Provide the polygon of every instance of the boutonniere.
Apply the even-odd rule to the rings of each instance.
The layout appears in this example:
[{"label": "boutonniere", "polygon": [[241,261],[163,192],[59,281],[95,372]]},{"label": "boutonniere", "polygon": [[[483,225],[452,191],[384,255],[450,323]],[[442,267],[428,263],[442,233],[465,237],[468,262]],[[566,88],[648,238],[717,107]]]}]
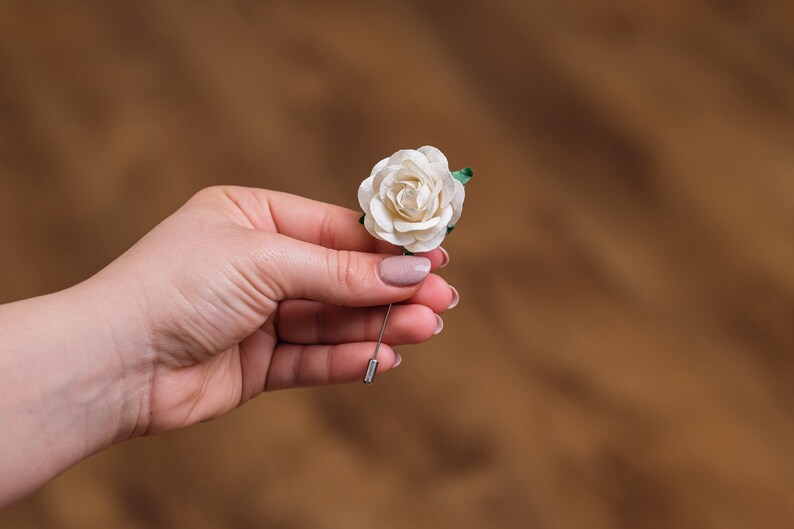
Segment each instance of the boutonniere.
[{"label": "boutonniere", "polygon": [[453,230],[461,215],[465,196],[465,184],[474,176],[470,167],[451,172],[445,155],[435,147],[425,146],[415,150],[401,150],[377,163],[368,178],[363,181],[358,190],[358,201],[365,214],[360,218],[368,232],[377,238],[402,247],[406,253],[428,252],[440,246],[446,236]]},{"label": "boutonniere", "polygon": [[[360,220],[370,234],[377,238],[402,247],[405,254],[428,252],[440,246],[446,236],[452,232],[461,216],[465,197],[465,186],[474,174],[469,167],[451,172],[446,156],[438,149],[430,145],[415,149],[401,150],[377,163],[373,168],[369,177],[362,182],[358,191],[359,204],[364,212]],[[377,354],[391,309],[389,304],[373,357],[369,362],[364,382],[368,384],[372,382],[378,365]]]}]

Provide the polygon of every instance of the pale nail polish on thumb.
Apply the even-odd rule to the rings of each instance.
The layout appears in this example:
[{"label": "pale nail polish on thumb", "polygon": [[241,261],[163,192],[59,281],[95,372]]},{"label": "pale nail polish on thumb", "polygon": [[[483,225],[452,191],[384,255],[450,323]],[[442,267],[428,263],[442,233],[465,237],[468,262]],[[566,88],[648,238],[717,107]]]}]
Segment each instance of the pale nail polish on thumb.
[{"label": "pale nail polish on thumb", "polygon": [[430,272],[431,266],[430,260],[424,257],[412,256],[395,256],[382,259],[378,266],[380,277],[384,283],[393,286],[403,287],[416,285],[425,279]]}]

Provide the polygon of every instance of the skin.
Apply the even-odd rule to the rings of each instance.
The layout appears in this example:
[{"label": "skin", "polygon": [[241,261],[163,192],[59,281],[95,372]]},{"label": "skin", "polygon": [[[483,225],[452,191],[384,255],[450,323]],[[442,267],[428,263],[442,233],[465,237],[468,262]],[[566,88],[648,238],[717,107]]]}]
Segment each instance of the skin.
[{"label": "skin", "polygon": [[[384,341],[392,345],[423,342],[435,334],[438,314],[448,309],[454,295],[448,284],[434,273],[415,286],[397,287],[383,283],[377,271],[380,260],[401,250],[371,237],[357,221],[361,213],[291,195],[251,188],[219,187],[204,189],[119,258],[89,280],[61,292],[0,306],[0,331],[5,340],[0,355],[0,465],[0,506],[26,495],[72,465],[109,445],[131,438],[170,431],[223,415],[264,391],[360,381],[380,329],[385,305],[396,302]],[[379,353],[379,374],[393,368],[400,357],[385,343]],[[438,249],[425,254],[434,270],[446,264],[446,254]]]}]

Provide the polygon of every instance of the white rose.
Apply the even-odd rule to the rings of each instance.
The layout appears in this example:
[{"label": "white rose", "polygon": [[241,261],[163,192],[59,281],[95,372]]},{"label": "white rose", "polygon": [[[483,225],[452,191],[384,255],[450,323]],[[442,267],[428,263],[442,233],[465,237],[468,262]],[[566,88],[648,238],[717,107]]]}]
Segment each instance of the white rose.
[{"label": "white rose", "polygon": [[413,253],[430,251],[439,246],[447,234],[447,227],[455,225],[461,216],[465,193],[463,184],[455,179],[449,169],[448,162],[443,153],[434,147],[425,146],[415,150],[401,150],[375,165],[369,177],[362,182],[358,192],[359,203],[365,213],[364,226],[374,237],[402,247]]}]

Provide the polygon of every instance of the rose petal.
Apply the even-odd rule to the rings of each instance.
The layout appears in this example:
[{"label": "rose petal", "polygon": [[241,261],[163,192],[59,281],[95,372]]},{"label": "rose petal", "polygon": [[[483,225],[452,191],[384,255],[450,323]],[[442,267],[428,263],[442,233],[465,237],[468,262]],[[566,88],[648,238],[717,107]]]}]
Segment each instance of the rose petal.
[{"label": "rose petal", "polygon": [[440,231],[446,232],[446,228],[449,224],[449,220],[453,214],[452,207],[447,207],[433,218],[438,219],[438,224],[433,228],[420,232],[415,233],[416,240],[425,241],[432,239],[438,235],[436,234]]},{"label": "rose petal", "polygon": [[426,209],[425,214],[423,220],[426,220],[437,213],[437,211],[441,205],[440,195],[443,188],[443,181],[436,182],[431,194],[432,208]]},{"label": "rose petal", "polygon": [[433,162],[427,166],[426,172],[432,172],[438,178],[445,174],[450,173],[451,174],[446,161],[442,162]]},{"label": "rose petal", "polygon": [[415,253],[431,251],[441,245],[446,235],[446,230],[441,230],[435,238],[425,241],[418,241],[403,245],[408,250]]},{"label": "rose petal", "polygon": [[410,195],[415,193],[414,186],[405,185],[401,182],[396,182],[386,193],[388,206],[393,206],[397,213],[406,220],[414,222],[421,221],[424,214],[423,210],[417,207],[416,200],[411,198]]},{"label": "rose petal", "polygon": [[[423,182],[430,184],[435,182],[438,179],[431,173],[426,172],[423,168],[412,160],[406,160],[403,165],[406,168],[400,171],[401,174],[406,174],[406,173],[418,178]],[[429,167],[426,164],[425,167]]]},{"label": "rose petal", "polygon": [[422,211],[415,209],[408,208],[404,208],[399,210],[399,214],[402,219],[408,222],[422,222]]},{"label": "rose petal", "polygon": [[399,208],[400,206],[400,194],[402,191],[401,186],[391,186],[386,193],[387,198],[396,206]]},{"label": "rose petal", "polygon": [[454,197],[455,191],[455,183],[456,181],[450,172],[447,172],[443,177],[443,188],[441,194],[441,207],[445,207],[450,204]]},{"label": "rose petal", "polygon": [[426,230],[435,227],[441,220],[438,216],[427,221],[421,222],[408,222],[401,220],[394,220],[394,229],[398,231],[403,232],[422,230]]},{"label": "rose petal", "polygon": [[371,177],[375,176],[375,175],[387,166],[389,159],[390,158],[384,158],[375,165],[372,170],[370,176]]},{"label": "rose petal", "polygon": [[450,205],[453,211],[454,212],[447,225],[453,225],[457,223],[461,216],[465,197],[465,189],[462,183],[455,179],[455,193]]},{"label": "rose petal", "polygon": [[366,214],[370,214],[370,207],[369,205],[375,193],[373,192],[372,183],[375,178],[371,176],[363,181],[359,188],[358,193],[358,198],[360,206],[365,213]]},{"label": "rose petal", "polygon": [[[447,226],[451,223],[449,221],[453,214],[453,209],[449,206],[442,211],[441,215],[434,217],[434,220],[438,220],[437,226],[437,230],[445,231]],[[429,230],[433,233],[415,233],[417,240],[427,240],[432,238],[436,236],[435,232],[436,230]]]},{"label": "rose petal", "polygon": [[[406,176],[403,172],[405,168],[400,168],[396,169],[391,166],[375,177],[374,185],[376,186],[377,194],[383,199],[387,198],[389,189],[396,185],[401,187],[406,186],[418,187],[419,183],[417,178],[410,174]],[[386,173],[384,177],[379,178],[382,173]]]},{"label": "rose petal", "polygon": [[434,228],[419,232],[412,232],[412,233],[417,241],[426,241],[431,240],[437,236],[440,231],[446,231],[445,227],[439,225]]},{"label": "rose petal", "polygon": [[393,214],[388,210],[386,205],[376,197],[371,200],[370,205],[371,215],[373,218],[375,223],[379,229],[390,232],[393,231]]},{"label": "rose petal", "polygon": [[417,149],[417,150],[426,156],[430,162],[434,162],[443,163],[445,170],[449,171],[448,161],[445,155],[438,149],[432,146],[424,146]]},{"label": "rose petal", "polygon": [[[418,215],[415,209],[402,205],[400,199],[400,195],[404,190],[404,189],[399,192],[395,192],[398,186],[394,186],[389,192],[389,196],[386,203],[389,210],[394,212],[395,219],[402,219],[410,221],[419,220]],[[394,193],[398,195],[393,198]]]},{"label": "rose petal", "polygon": [[395,175],[400,167],[393,167],[387,166],[374,175],[373,184],[373,189],[377,195],[381,193],[384,183],[386,179]]},{"label": "rose petal", "polygon": [[410,149],[399,150],[388,159],[388,166],[398,166],[403,164],[408,159],[420,164],[427,164],[428,159],[426,155],[416,150]]},{"label": "rose petal", "polygon": [[418,209],[425,210],[431,201],[432,197],[432,187],[427,185],[422,185],[418,190],[416,194],[416,203]]},{"label": "rose petal", "polygon": [[433,200],[432,204],[429,205],[426,209],[422,220],[426,220],[432,217],[437,214],[437,213],[440,208],[440,200],[437,195]]},{"label": "rose petal", "polygon": [[402,186],[402,188],[396,196],[397,200],[396,204],[401,208],[417,209],[416,196],[416,192],[410,188],[405,187],[407,186]]},{"label": "rose petal", "polygon": [[375,232],[379,238],[386,241],[399,246],[403,246],[414,243],[415,239],[412,235],[398,232],[388,232],[380,230],[376,227]]},{"label": "rose petal", "polygon": [[374,220],[371,215],[366,215],[364,221],[364,225],[368,232],[375,237],[381,239],[377,234]]}]

